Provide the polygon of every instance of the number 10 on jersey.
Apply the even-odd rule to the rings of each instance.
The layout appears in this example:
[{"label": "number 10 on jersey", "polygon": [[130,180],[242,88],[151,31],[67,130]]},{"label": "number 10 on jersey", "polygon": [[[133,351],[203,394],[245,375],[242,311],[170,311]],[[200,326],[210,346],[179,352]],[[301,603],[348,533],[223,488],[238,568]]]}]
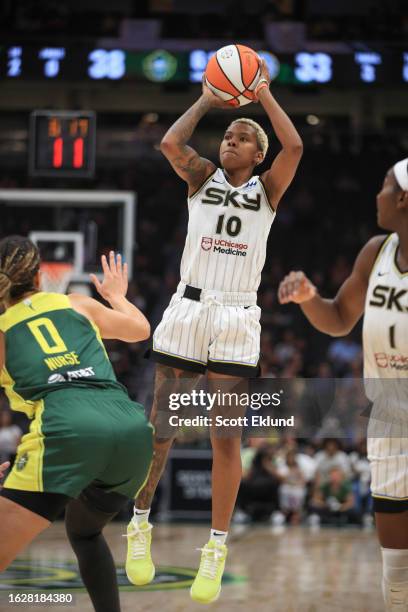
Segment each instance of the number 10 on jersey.
[{"label": "number 10 on jersey", "polygon": [[224,227],[226,231],[229,236],[234,237],[240,233],[242,224],[240,217],[233,216],[229,217],[225,222],[225,214],[219,216],[216,229],[216,234],[221,234]]}]

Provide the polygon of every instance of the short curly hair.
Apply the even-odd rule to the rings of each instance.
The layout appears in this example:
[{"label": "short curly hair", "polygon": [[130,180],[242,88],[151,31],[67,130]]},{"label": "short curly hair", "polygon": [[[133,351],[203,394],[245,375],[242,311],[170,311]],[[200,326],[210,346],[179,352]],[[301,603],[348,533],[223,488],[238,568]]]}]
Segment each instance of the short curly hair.
[{"label": "short curly hair", "polygon": [[251,119],[247,118],[240,118],[233,121],[230,125],[233,125],[237,123],[243,123],[253,128],[256,132],[257,144],[263,155],[263,158],[265,158],[269,145],[268,137],[266,133],[262,127],[258,123]]}]

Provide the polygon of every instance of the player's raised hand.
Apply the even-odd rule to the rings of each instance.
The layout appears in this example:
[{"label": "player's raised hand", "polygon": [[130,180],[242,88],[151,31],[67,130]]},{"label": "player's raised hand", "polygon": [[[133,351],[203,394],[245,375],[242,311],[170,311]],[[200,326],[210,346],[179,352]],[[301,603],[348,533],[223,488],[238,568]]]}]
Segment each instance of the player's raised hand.
[{"label": "player's raised hand", "polygon": [[234,104],[229,101],[225,101],[223,100],[212,92],[206,83],[205,76],[203,74],[202,85],[202,95],[208,102],[211,107],[216,108],[230,109],[234,107],[237,103]]},{"label": "player's raised hand", "polygon": [[10,461],[9,463],[8,461],[1,464],[0,465],[0,480],[3,478],[6,471],[10,466]]},{"label": "player's raised hand", "polygon": [[283,280],[280,284],[278,290],[278,299],[281,304],[292,302],[299,304],[307,301],[311,299],[316,295],[317,291],[316,287],[311,282],[302,271],[291,271]]},{"label": "player's raised hand", "polygon": [[110,251],[108,259],[104,254],[101,258],[101,262],[104,276],[102,282],[93,274],[89,275],[98,292],[105,300],[109,301],[114,298],[126,295],[128,288],[128,270],[127,263],[123,263],[120,253],[115,256],[114,251]]}]

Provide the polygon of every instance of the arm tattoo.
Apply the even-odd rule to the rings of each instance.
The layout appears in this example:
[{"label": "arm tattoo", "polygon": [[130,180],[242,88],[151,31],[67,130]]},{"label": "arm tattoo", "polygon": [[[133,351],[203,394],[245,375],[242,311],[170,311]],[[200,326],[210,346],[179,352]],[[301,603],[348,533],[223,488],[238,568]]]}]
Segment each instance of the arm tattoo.
[{"label": "arm tattoo", "polygon": [[203,117],[210,107],[207,101],[201,98],[197,102],[184,113],[169,129],[168,134],[177,139],[180,145],[186,144],[191,137],[199,121]]},{"label": "arm tattoo", "polygon": [[186,151],[183,154],[177,157],[172,162],[174,167],[188,175],[191,181],[200,180],[203,170],[203,166],[202,161],[199,155],[194,151],[185,145],[181,148]]},{"label": "arm tattoo", "polygon": [[189,109],[171,126],[166,135],[170,139],[177,144],[177,153],[175,157],[169,159],[176,170],[186,175],[191,183],[201,182],[205,168],[205,164],[197,152],[187,145],[187,143],[191,137],[199,121],[210,108],[208,102],[201,98]]}]

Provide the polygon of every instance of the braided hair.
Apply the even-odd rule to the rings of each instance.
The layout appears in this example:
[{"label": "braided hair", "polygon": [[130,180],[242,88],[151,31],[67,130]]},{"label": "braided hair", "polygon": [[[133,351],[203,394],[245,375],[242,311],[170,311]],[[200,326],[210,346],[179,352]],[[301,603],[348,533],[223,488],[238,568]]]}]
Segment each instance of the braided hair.
[{"label": "braided hair", "polygon": [[40,263],[40,255],[37,247],[32,241],[25,237],[15,235],[4,238],[0,242],[0,303],[8,299],[14,299],[19,297],[30,291],[36,290],[34,283],[34,279],[39,269]]}]

